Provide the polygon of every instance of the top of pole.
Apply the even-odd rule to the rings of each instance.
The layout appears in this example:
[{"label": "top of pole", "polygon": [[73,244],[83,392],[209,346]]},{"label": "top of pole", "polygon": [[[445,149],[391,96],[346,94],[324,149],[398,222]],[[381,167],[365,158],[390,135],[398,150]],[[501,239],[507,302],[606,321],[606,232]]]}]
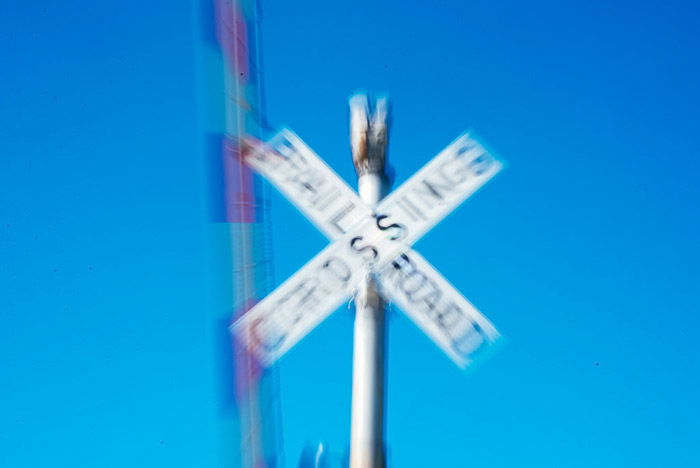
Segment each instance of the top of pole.
[{"label": "top of pole", "polygon": [[386,170],[386,152],[388,137],[388,99],[383,96],[376,99],[374,106],[373,113],[370,113],[370,108],[367,96],[363,94],[355,94],[349,99],[350,113],[350,136],[353,159],[353,163],[358,177],[367,174],[379,174],[385,176]]}]

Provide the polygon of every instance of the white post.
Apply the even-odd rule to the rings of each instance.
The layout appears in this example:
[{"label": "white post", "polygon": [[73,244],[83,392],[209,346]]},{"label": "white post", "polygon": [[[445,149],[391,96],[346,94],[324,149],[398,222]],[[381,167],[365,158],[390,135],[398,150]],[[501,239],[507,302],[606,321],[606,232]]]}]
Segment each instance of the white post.
[{"label": "white post", "polygon": [[[378,295],[373,280],[369,278],[359,286],[355,300],[355,312],[353,358],[352,411],[351,424],[350,468],[381,468],[385,466],[383,418],[384,414],[385,320],[385,305],[383,299]],[[362,200],[370,206],[375,206],[388,191],[389,185],[385,170],[385,157],[387,134],[387,104],[385,100],[378,100],[371,121],[366,96],[358,95],[350,99],[351,117],[351,140],[353,159],[358,176],[358,191]]]}]

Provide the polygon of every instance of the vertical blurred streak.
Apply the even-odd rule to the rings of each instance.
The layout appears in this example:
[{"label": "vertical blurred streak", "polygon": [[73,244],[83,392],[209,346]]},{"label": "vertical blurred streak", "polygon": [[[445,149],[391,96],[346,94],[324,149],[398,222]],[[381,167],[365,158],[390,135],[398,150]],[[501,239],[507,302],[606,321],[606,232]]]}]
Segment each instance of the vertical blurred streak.
[{"label": "vertical blurred streak", "polygon": [[[277,374],[275,369],[262,369],[251,355],[231,340],[227,330],[230,322],[247,311],[268,292],[272,276],[268,200],[268,190],[242,161],[239,143],[242,137],[252,136],[262,138],[266,127],[262,105],[262,72],[260,56],[260,14],[257,0],[198,0],[200,8],[199,81],[201,108],[200,121],[208,138],[210,155],[210,195],[212,199],[214,228],[214,259],[229,266],[220,265],[215,275],[228,277],[228,286],[222,286],[227,306],[221,307],[216,303],[215,335],[219,336],[220,384],[223,388],[217,401],[218,419],[217,424],[223,435],[221,466],[264,467],[282,466],[277,456],[281,451],[281,436],[276,424],[279,418]],[[240,454],[236,457],[233,445],[240,446]],[[224,309],[234,316],[223,317]],[[230,263],[220,259],[228,255]]]}]

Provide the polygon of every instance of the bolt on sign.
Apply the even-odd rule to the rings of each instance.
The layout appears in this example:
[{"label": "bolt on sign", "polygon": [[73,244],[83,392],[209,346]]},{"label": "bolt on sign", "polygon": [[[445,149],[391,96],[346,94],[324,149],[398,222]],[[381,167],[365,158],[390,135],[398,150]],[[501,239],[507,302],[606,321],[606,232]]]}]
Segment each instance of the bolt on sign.
[{"label": "bolt on sign", "polygon": [[374,276],[381,295],[388,301],[392,301],[460,367],[466,367],[477,353],[495,343],[500,335],[492,324],[411,246],[503,168],[503,164],[468,134],[461,135],[400,187],[392,192],[372,209],[292,131],[284,129],[266,142],[250,142],[243,157],[246,163],[265,177],[329,238],[330,244],[287,280],[232,325],[232,332],[267,366],[271,365],[341,305],[350,298],[358,284],[369,275]]}]

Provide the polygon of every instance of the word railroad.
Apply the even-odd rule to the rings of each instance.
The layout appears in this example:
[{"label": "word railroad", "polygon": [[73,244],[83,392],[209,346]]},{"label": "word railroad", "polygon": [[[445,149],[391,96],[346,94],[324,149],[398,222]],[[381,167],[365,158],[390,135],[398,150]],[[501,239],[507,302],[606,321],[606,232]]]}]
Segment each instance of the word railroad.
[{"label": "word railroad", "polygon": [[247,164],[264,176],[316,225],[332,242],[285,282],[235,322],[231,329],[264,365],[271,365],[351,296],[359,283],[369,275],[374,275],[380,293],[386,300],[395,302],[459,367],[466,367],[478,352],[495,342],[500,337],[494,326],[420,255],[410,246],[501,170],[504,166],[467,133],[459,137],[398,189],[392,192],[373,209],[366,205],[349,186],[291,131],[283,130],[266,142],[247,142],[243,157]]}]

